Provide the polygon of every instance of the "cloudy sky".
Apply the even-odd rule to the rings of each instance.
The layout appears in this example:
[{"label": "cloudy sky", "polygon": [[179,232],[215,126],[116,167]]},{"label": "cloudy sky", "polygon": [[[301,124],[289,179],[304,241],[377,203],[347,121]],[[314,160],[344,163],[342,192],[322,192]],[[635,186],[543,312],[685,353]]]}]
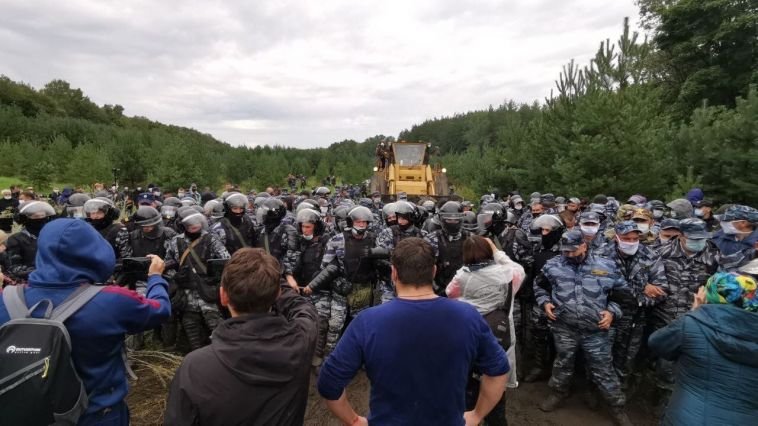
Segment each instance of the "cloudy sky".
[{"label": "cloudy sky", "polygon": [[196,128],[229,143],[253,145],[322,146],[344,139],[362,140],[376,134],[393,135],[425,119],[501,104],[505,99],[529,102],[547,97],[563,64],[574,58],[583,64],[593,55],[602,39],[619,37],[624,16],[639,21],[634,0],[398,0],[370,1],[340,0],[298,1],[86,0],[3,0],[0,6],[0,73],[38,88],[57,77],[81,88],[95,103],[123,104],[126,115],[139,115],[163,122]]}]

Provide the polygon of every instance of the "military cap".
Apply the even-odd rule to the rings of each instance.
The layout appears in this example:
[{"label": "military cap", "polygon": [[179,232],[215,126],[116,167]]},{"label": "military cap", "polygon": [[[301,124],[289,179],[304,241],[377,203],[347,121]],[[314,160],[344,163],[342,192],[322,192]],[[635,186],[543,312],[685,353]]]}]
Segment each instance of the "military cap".
[{"label": "military cap", "polygon": [[733,205],[727,209],[723,215],[716,216],[719,221],[737,221],[744,220],[749,222],[754,223],[758,222],[758,210],[748,206],[742,205]]},{"label": "military cap", "polygon": [[707,225],[703,220],[695,218],[687,218],[680,221],[679,224],[681,232],[688,238],[693,239],[704,239],[712,237],[708,231],[707,233]]},{"label": "military cap", "polygon": [[615,231],[617,235],[625,235],[631,232],[641,232],[634,221],[624,221],[616,224],[615,227]]},{"label": "military cap", "polygon": [[583,235],[581,231],[577,230],[573,230],[565,233],[561,236],[560,245],[560,251],[574,251],[578,249],[584,242]]},{"label": "military cap", "polygon": [[680,221],[676,219],[668,218],[664,219],[661,223],[660,229],[662,230],[671,229],[675,229],[680,230]]},{"label": "military cap", "polygon": [[589,212],[585,212],[580,215],[579,223],[581,224],[586,223],[600,223],[600,218],[598,214],[598,213],[591,211]]}]

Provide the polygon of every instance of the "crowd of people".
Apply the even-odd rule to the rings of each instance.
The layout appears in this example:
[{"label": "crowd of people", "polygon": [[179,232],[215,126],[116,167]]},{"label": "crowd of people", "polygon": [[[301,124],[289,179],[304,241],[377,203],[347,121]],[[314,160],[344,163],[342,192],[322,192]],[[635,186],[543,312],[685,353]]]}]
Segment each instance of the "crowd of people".
[{"label": "crowd of people", "polygon": [[[588,402],[594,407],[601,395],[616,425],[631,424],[624,407],[637,388],[651,381],[656,390],[650,400],[665,424],[751,424],[758,406],[747,390],[758,386],[758,303],[758,209],[734,203],[717,207],[698,189],[667,203],[634,193],[624,204],[605,194],[589,199],[534,193],[527,198],[517,193],[483,195],[477,204],[459,199],[410,201],[403,193],[385,204],[380,193],[365,195],[345,188],[334,194],[327,186],[292,194],[274,191],[243,193],[231,186],[219,197],[194,185],[165,194],[155,184],[133,191],[70,192],[45,202],[30,191],[4,190],[0,208],[18,227],[0,230],[0,261],[5,289],[0,324],[14,318],[5,298],[9,286],[24,286],[29,316],[41,315],[34,302],[50,298],[52,306],[62,302],[81,284],[110,284],[65,323],[71,336],[73,362],[90,399],[78,424],[128,424],[126,366],[121,357],[125,335],[137,335],[126,346],[137,349],[150,336],[165,349],[188,353],[170,388],[165,424],[302,424],[311,374],[317,374],[319,392],[335,416],[347,424],[507,424],[505,388],[517,388],[521,382],[549,381],[550,397],[534,403],[547,412],[557,410],[570,393],[578,370],[589,380]],[[347,385],[362,367],[372,383],[369,420],[354,411],[344,391]],[[24,418],[19,407],[10,418]]]}]

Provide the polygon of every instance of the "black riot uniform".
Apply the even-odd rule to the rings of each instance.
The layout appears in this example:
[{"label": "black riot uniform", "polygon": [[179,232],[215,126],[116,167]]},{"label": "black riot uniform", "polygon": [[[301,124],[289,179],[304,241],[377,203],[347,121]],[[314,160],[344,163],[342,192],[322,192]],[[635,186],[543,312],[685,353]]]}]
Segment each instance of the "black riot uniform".
[{"label": "black riot uniform", "polygon": [[445,289],[456,273],[463,265],[463,243],[471,234],[466,230],[462,229],[463,211],[461,204],[454,201],[447,201],[440,209],[438,216],[438,222],[441,228],[428,234],[425,238],[436,251],[436,264],[437,270],[434,282],[435,293],[441,296],[445,296]]},{"label": "black riot uniform", "polygon": [[256,241],[256,232],[255,227],[251,219],[246,213],[246,209],[248,202],[247,197],[240,193],[232,193],[227,196],[223,203],[224,211],[224,217],[217,220],[212,229],[226,247],[228,252],[231,254],[242,248],[254,246]]},{"label": "black riot uniform", "polygon": [[35,269],[35,263],[37,248],[37,239],[43,227],[55,217],[56,213],[52,206],[44,202],[32,201],[24,203],[16,217],[16,221],[24,227],[22,231],[11,235],[6,242],[6,254],[8,273],[11,279],[21,282],[26,281],[28,277]]},{"label": "black riot uniform", "polygon": [[[97,197],[87,201],[84,205],[84,210],[88,221],[112,246],[117,260],[133,256],[129,241],[129,233],[126,227],[117,221],[120,215],[120,211],[116,207],[114,203],[109,199],[104,197]],[[104,217],[95,219],[91,216],[98,211],[104,212]]]}]

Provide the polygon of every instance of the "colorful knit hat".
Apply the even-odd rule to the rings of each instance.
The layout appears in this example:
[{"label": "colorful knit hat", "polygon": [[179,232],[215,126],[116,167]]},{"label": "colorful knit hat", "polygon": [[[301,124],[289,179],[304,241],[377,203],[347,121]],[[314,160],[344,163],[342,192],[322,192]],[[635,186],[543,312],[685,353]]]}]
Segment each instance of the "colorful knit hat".
[{"label": "colorful knit hat", "polygon": [[724,304],[729,303],[751,312],[758,312],[758,294],[755,292],[758,286],[755,280],[751,277],[734,273],[716,273],[710,278],[706,284],[706,301],[710,304]]}]

